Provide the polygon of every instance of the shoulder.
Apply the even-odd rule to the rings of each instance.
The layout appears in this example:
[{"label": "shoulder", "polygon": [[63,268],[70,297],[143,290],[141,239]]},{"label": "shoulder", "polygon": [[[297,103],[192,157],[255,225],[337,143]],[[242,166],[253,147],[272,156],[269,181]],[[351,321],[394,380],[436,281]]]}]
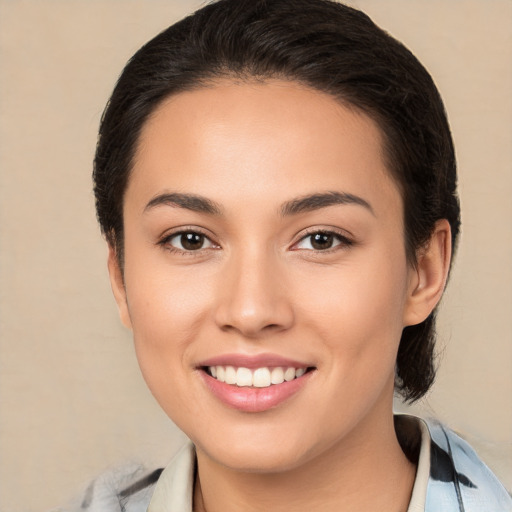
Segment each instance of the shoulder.
[{"label": "shoulder", "polygon": [[141,466],[130,465],[107,472],[96,479],[88,486],[82,497],[69,507],[60,512],[146,512],[149,503],[156,483],[163,469],[157,469],[150,471]]},{"label": "shoulder", "polygon": [[189,440],[178,450],[165,470],[161,468],[149,471],[141,466],[126,466],[120,469],[110,471],[102,475],[91,483],[80,500],[70,507],[52,512],[143,512],[159,510],[175,510],[181,512],[190,512],[192,508],[192,499],[195,465],[195,450],[193,445]]},{"label": "shoulder", "polygon": [[458,506],[457,510],[468,512],[479,512],[483,510],[490,512],[512,512],[512,499],[501,483],[482,460],[478,456],[468,443],[451,430],[436,421],[428,420],[426,424],[431,437],[430,450],[430,474],[426,504],[426,510],[440,510],[439,507],[446,503],[452,502]]}]

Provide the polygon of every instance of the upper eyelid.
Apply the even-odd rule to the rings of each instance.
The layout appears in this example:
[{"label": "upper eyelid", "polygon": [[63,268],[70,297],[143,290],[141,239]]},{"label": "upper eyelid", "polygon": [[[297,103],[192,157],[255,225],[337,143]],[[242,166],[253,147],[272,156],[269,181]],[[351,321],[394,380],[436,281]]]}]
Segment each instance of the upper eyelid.
[{"label": "upper eyelid", "polygon": [[[321,229],[315,228],[299,237],[291,244],[290,249],[292,251],[305,251],[309,253],[321,255],[336,252],[340,250],[345,249],[354,245],[355,241],[353,237],[343,233],[343,229],[339,231],[332,228],[330,229]],[[331,234],[338,238],[339,244],[325,249],[308,249],[297,247],[301,242],[317,233]]]},{"label": "upper eyelid", "polygon": [[178,235],[188,233],[197,233],[209,239],[212,243],[216,243],[213,236],[206,230],[200,227],[196,226],[181,226],[167,230],[158,237],[159,242],[165,241],[170,239]]},{"label": "upper eyelid", "polygon": [[191,234],[191,233],[202,236],[203,237],[209,241],[210,243],[214,244],[216,243],[212,241],[210,237],[203,233],[198,231],[177,231],[179,232],[172,233],[164,238],[164,240],[168,240],[176,238],[185,234]]},{"label": "upper eyelid", "polygon": [[[205,254],[204,251],[216,250],[220,248],[220,244],[216,243],[212,238],[196,227],[188,229],[181,227],[166,233],[157,239],[156,245],[166,250],[176,254],[185,255],[192,257],[198,257]],[[170,241],[174,238],[187,233],[195,233],[200,235],[207,239],[211,245],[210,247],[205,247],[195,250],[182,249],[171,244]]]},{"label": "upper eyelid", "polygon": [[[331,226],[326,227],[313,227],[303,230],[295,235],[291,244],[290,247],[294,246],[304,239],[317,233],[331,234],[347,242],[354,243],[354,236],[349,232],[340,228],[336,228]],[[158,244],[164,244],[174,237],[186,233],[196,233],[201,235],[208,239],[214,246],[222,247],[221,243],[217,242],[215,237],[208,233],[209,230],[204,229],[198,226],[180,226],[167,231],[158,238]]]},{"label": "upper eyelid", "polygon": [[292,243],[295,244],[307,237],[319,233],[332,234],[341,238],[352,241],[354,240],[354,236],[349,232],[340,228],[330,227],[314,227],[312,228],[308,228],[304,231],[299,232],[294,238],[296,240]]}]

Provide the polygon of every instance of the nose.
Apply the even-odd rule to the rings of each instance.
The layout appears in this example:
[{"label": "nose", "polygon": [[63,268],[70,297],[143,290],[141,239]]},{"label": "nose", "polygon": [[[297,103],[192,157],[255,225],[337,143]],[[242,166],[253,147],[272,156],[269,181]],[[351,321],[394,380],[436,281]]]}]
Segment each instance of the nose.
[{"label": "nose", "polygon": [[294,322],[294,314],[291,301],[288,295],[283,270],[276,261],[276,257],[260,254],[249,255],[245,254],[231,260],[226,265],[219,283],[218,301],[214,312],[216,325],[224,331],[235,331],[247,338],[259,338],[271,333],[281,332],[290,328]]}]

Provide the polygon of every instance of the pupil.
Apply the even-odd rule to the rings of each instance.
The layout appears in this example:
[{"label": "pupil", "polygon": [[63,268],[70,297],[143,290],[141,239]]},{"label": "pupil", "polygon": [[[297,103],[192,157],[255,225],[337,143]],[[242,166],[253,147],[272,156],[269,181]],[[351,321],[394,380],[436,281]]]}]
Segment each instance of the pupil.
[{"label": "pupil", "polygon": [[186,233],[181,235],[181,243],[183,248],[187,250],[197,250],[201,248],[203,244],[204,240],[204,236],[200,234],[194,233]]},{"label": "pupil", "polygon": [[331,247],[333,242],[333,235],[326,233],[316,233],[312,238],[312,247],[318,250],[327,249]]}]

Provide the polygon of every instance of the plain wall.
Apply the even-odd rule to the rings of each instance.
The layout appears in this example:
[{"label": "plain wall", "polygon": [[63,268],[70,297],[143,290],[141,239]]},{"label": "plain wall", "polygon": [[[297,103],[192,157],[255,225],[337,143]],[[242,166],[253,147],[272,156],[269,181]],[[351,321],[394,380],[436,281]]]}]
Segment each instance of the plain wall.
[{"label": "plain wall", "polygon": [[[114,83],[126,60],[149,38],[199,5],[197,0],[0,0],[0,487],[0,510],[12,512],[44,511],[65,503],[103,470],[137,460],[150,466],[166,464],[184,438],[154,402],[139,373],[129,333],[121,327],[107,280],[106,250],[95,221],[90,174],[99,118]],[[508,0],[362,0],[351,2],[367,11],[375,21],[405,43],[431,72],[445,100],[457,149],[463,217],[462,239],[439,323],[440,370],[433,393],[413,410],[437,416],[466,437],[512,490],[512,170],[512,2]]]}]

